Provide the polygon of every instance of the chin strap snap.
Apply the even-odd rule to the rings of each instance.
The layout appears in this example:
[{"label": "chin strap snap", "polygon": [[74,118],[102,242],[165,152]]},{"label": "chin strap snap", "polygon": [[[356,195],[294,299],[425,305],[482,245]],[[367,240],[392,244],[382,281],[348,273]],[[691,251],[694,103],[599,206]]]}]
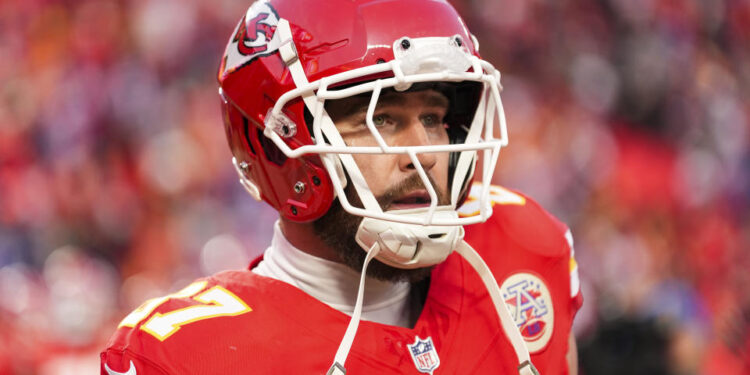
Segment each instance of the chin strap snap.
[{"label": "chin strap snap", "polygon": [[533,365],[530,361],[525,361],[518,366],[519,374],[522,375],[540,375],[538,371]]},{"label": "chin strap snap", "polygon": [[334,363],[331,368],[330,368],[326,374],[327,375],[344,375],[346,374],[346,370],[342,365],[338,363]]}]

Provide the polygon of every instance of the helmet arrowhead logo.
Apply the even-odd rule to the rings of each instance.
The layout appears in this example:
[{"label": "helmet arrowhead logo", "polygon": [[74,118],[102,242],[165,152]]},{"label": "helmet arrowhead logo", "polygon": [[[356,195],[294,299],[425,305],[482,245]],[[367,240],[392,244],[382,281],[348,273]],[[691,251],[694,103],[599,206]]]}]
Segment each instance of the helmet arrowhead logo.
[{"label": "helmet arrowhead logo", "polygon": [[278,15],[271,5],[264,1],[257,1],[251,5],[246,14],[238,25],[227,47],[222,64],[221,74],[222,76],[235,70],[249,63],[259,56],[267,56],[277,51],[281,42],[275,32],[279,19]]}]

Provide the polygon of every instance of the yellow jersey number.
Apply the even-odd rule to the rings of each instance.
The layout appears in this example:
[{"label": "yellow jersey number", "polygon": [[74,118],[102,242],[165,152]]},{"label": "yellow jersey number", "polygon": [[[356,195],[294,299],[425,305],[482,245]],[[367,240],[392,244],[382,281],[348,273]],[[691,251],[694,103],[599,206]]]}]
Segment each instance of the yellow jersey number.
[{"label": "yellow jersey number", "polygon": [[166,296],[148,300],[122,320],[118,327],[134,327],[146,318],[159,306],[171,298],[191,298],[201,304],[186,307],[165,313],[156,313],[143,324],[140,329],[150,334],[159,340],[163,341],[179,330],[183,325],[210,318],[226,316],[235,316],[252,311],[241,299],[228,290],[220,286],[214,286],[204,291],[207,281],[198,281],[175,293]]}]

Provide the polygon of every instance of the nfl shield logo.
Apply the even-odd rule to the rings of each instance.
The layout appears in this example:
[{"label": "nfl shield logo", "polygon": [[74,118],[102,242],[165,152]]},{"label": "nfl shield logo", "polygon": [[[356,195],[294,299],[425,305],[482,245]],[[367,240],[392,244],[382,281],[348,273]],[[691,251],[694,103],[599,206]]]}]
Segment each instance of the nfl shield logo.
[{"label": "nfl shield logo", "polygon": [[440,362],[439,358],[431,337],[424,340],[417,336],[414,343],[407,346],[410,352],[411,356],[418,371],[431,374],[439,366]]}]

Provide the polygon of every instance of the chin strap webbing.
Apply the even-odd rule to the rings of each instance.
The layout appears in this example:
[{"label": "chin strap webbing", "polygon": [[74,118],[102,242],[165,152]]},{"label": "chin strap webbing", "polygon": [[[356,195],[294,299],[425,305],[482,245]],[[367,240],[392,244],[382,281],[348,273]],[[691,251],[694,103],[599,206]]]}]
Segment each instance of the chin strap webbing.
[{"label": "chin strap webbing", "polygon": [[486,289],[489,293],[505,335],[513,347],[519,363],[518,370],[520,375],[539,375],[539,373],[530,361],[530,356],[527,348],[513,319],[510,314],[502,297],[500,289],[497,282],[489,268],[476,251],[464,241],[461,240],[456,250],[473,268],[478,274],[482,280]]},{"label": "chin strap webbing", "polygon": [[365,259],[361,273],[356,302],[351,318],[341,342],[335,355],[334,362],[328,371],[326,375],[344,375],[346,372],[344,365],[352,345],[361,317],[363,302],[364,289],[367,268],[370,262],[378,254],[380,249],[377,241],[369,250]]}]

